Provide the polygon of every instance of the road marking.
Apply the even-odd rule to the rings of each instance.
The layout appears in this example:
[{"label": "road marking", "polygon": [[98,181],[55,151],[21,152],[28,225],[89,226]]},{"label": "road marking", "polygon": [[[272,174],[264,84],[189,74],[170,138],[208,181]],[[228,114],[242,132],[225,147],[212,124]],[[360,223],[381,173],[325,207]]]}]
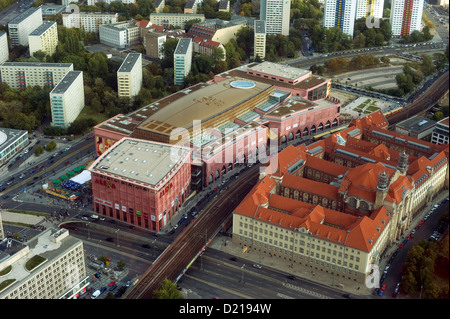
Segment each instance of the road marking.
[{"label": "road marking", "polygon": [[291,289],[296,290],[302,293],[307,294],[316,298],[323,299],[332,299],[332,298],[319,293],[297,286],[293,285],[289,283],[283,283],[284,286]]}]

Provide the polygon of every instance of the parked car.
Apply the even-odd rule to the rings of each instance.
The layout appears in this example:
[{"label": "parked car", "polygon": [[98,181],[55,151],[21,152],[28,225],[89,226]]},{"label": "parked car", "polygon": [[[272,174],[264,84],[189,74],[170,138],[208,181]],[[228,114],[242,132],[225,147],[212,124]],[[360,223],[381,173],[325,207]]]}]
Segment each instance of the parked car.
[{"label": "parked car", "polygon": [[253,264],[253,267],[259,269],[263,268],[262,267],[261,265],[257,264]]}]

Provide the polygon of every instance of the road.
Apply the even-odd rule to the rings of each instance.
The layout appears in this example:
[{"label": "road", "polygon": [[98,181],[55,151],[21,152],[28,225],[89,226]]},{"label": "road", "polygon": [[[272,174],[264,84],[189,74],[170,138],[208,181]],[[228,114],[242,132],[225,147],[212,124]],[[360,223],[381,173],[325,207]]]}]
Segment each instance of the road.
[{"label": "road", "polygon": [[196,298],[207,299],[217,297],[224,299],[337,299],[344,298],[342,292],[326,286],[300,278],[289,279],[288,274],[275,269],[264,267],[260,269],[252,267],[252,262],[248,260],[240,258],[233,261],[230,259],[232,256],[218,250],[208,248],[203,256],[196,261],[189,269],[178,284],[188,292],[187,297],[195,299]]},{"label": "road", "polygon": [[175,240],[143,275],[138,283],[128,294],[125,298],[132,299],[147,299],[152,297],[153,291],[159,288],[164,278],[175,282],[180,278],[189,266],[190,262],[194,261],[227,220],[230,216],[232,210],[252,188],[256,184],[259,174],[259,165],[254,165],[252,168],[246,171],[240,176],[239,180],[234,181],[227,190],[223,191],[217,198],[213,199],[205,209]]},{"label": "road", "polygon": [[0,12],[0,24],[4,26],[5,26],[13,19],[21,13],[30,8],[34,0],[19,0],[11,5]]}]

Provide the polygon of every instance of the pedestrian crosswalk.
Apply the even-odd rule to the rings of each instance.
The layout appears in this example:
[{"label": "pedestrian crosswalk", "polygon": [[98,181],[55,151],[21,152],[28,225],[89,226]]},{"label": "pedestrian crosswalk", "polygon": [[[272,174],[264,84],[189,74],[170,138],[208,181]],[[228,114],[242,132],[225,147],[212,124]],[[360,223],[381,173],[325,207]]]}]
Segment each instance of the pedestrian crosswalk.
[{"label": "pedestrian crosswalk", "polygon": [[311,296],[315,298],[324,299],[332,299],[332,298],[316,292],[306,289],[302,287],[296,286],[292,284],[288,283],[283,283],[284,286],[291,289],[296,290],[304,294],[310,295]]}]

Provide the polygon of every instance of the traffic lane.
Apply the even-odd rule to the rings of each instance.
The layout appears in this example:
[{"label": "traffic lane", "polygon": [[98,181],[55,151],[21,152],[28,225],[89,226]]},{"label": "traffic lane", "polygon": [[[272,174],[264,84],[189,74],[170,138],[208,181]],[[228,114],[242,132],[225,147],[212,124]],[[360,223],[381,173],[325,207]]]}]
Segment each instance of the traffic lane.
[{"label": "traffic lane", "polygon": [[[244,281],[246,281],[247,275],[258,277],[251,282],[259,284],[271,290],[274,283],[277,287],[275,298],[280,296],[276,295],[285,291],[285,284],[289,284],[295,287],[300,287],[297,292],[292,292],[297,298],[301,298],[315,296],[325,296],[331,298],[342,298],[342,291],[307,280],[300,277],[294,277],[294,280],[289,278],[290,274],[276,269],[264,266],[260,269],[254,268],[253,265],[254,263],[241,257],[236,257],[212,248],[208,248],[203,255],[203,263],[207,260],[213,260],[212,264],[219,266],[219,265],[223,266],[220,273],[224,273],[223,269],[229,269],[234,275],[229,277],[232,278],[236,275],[239,280],[242,276],[242,271],[241,267],[245,264],[244,269]],[[213,276],[208,280],[215,280]],[[332,276],[330,273],[330,281],[332,280]]]}]

